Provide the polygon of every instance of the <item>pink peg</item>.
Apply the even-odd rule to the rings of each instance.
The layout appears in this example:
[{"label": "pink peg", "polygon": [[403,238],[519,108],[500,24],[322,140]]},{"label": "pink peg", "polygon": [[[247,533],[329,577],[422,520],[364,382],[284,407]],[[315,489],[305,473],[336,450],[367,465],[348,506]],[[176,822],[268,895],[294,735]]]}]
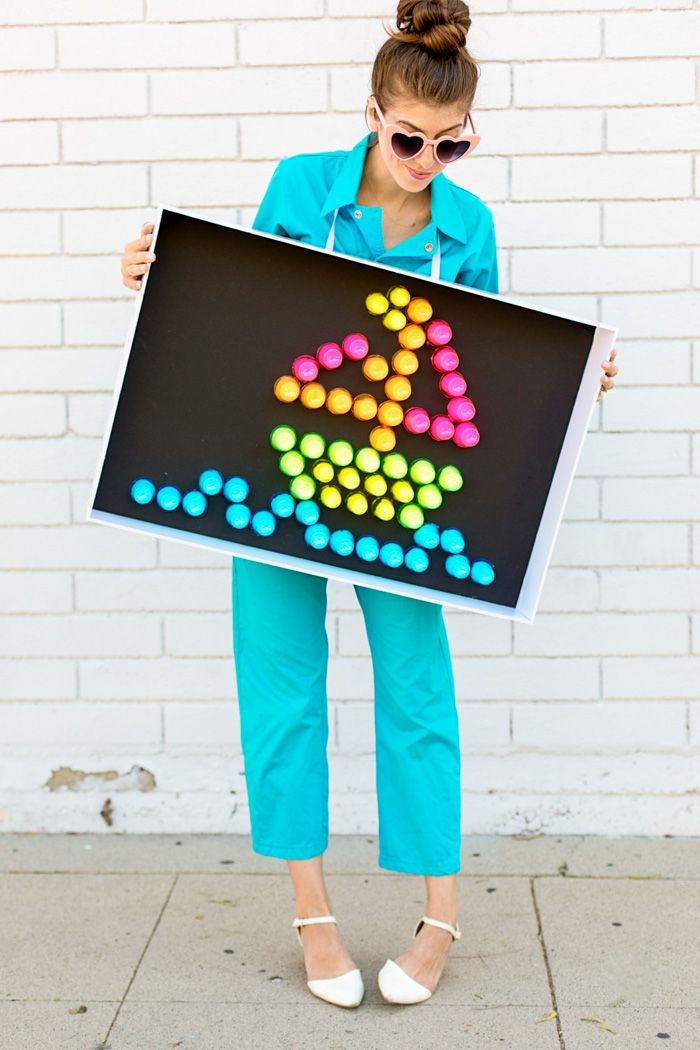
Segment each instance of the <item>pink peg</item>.
[{"label": "pink peg", "polygon": [[352,360],[361,360],[367,355],[369,348],[369,343],[367,337],[360,333],[352,333],[345,337],[342,344],[342,348],[345,355]]},{"label": "pink peg", "polygon": [[332,342],[326,342],[319,346],[316,353],[316,357],[320,365],[326,369],[334,369],[339,367],[343,360],[343,352],[339,344]]},{"label": "pink peg", "polygon": [[467,387],[466,381],[460,373],[456,372],[450,372],[442,375],[439,380],[439,388],[444,395],[450,398],[462,396],[465,392]]},{"label": "pink peg", "polygon": [[447,408],[449,418],[456,423],[461,423],[469,421],[474,417],[476,410],[473,402],[470,398],[458,396],[452,398],[448,401]]},{"label": "pink peg", "polygon": [[315,380],[318,377],[319,367],[317,360],[313,357],[309,355],[300,355],[292,362],[292,371],[295,377],[302,382],[307,382]]},{"label": "pink peg", "polygon": [[418,407],[413,407],[407,410],[403,419],[404,427],[409,433],[416,434],[425,433],[430,427],[430,417],[425,409]]},{"label": "pink peg", "polygon": [[476,426],[470,422],[460,422],[455,428],[453,440],[459,446],[464,448],[471,447],[477,444],[480,438],[479,432]]},{"label": "pink peg", "polygon": [[428,342],[435,346],[444,346],[450,342],[452,338],[452,330],[450,326],[446,321],[437,319],[430,321],[425,330]]},{"label": "pink peg", "polygon": [[455,432],[455,427],[453,423],[447,416],[441,415],[436,415],[432,417],[430,428],[430,436],[439,441],[451,440]]},{"label": "pink peg", "polygon": [[439,372],[444,373],[455,371],[459,365],[459,357],[456,351],[451,347],[445,347],[435,350],[431,356],[431,363],[434,369]]}]

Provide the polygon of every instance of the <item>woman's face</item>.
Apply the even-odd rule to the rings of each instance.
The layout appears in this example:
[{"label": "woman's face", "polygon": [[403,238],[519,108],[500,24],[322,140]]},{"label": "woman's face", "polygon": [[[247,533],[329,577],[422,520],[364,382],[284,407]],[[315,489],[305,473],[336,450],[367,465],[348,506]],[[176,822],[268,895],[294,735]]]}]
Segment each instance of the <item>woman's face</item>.
[{"label": "woman's face", "polygon": [[[407,132],[420,131],[428,138],[436,138],[445,134],[457,137],[464,129],[467,115],[463,104],[437,105],[399,96],[391,105],[381,110],[387,123],[401,125]],[[445,166],[436,160],[433,147],[428,145],[416,156],[406,160],[399,159],[394,153],[390,145],[387,134],[376,112],[373,98],[368,98],[367,118],[371,130],[378,132],[378,146],[386,168],[400,187],[409,192],[419,191],[431,182],[435,175],[444,170]]]}]

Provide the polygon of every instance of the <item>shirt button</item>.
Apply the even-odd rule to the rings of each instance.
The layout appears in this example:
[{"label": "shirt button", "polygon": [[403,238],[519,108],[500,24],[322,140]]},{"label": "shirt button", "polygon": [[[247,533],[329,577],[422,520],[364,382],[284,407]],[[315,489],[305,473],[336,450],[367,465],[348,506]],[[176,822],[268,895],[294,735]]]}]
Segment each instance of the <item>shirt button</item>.
[{"label": "shirt button", "polygon": [[354,211],[354,217],[358,219],[362,218],[362,211],[358,209]]},{"label": "shirt button", "polygon": [[427,252],[432,252],[434,246],[432,242],[427,242],[424,247]]}]

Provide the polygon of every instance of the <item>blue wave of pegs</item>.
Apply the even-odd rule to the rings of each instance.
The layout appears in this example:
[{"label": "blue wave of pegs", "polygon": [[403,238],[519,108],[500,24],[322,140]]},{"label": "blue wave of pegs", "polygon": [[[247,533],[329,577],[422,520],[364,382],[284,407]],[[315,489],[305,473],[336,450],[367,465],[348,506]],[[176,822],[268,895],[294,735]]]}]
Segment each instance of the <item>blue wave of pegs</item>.
[{"label": "blue wave of pegs", "polygon": [[297,500],[289,491],[278,491],[269,500],[269,507],[252,511],[247,502],[251,488],[245,478],[235,475],[226,479],[217,469],[206,469],[199,475],[197,487],[183,493],[174,485],[165,485],[159,488],[149,479],[142,477],[132,483],[130,493],[132,500],[141,506],[155,501],[161,509],[170,512],[180,508],[191,517],[200,517],[208,508],[212,497],[222,494],[227,502],[225,519],[234,530],[252,529],[258,536],[267,537],[274,534],[279,520],[292,519],[304,528],[304,542],[314,550],[330,549],[339,557],[346,558],[353,554],[361,561],[368,563],[379,561],[388,568],[396,569],[402,566],[420,575],[430,567],[430,551],[444,555],[444,570],[452,577],[461,580],[469,579],[482,586],[489,586],[496,578],[493,564],[483,559],[471,561],[466,554],[466,541],[461,531],[455,527],[440,528],[436,523],[426,522],[412,533],[412,544],[407,547],[393,541],[381,543],[375,536],[364,534],[356,538],[349,529],[331,529],[321,521],[321,507],[312,499]]}]

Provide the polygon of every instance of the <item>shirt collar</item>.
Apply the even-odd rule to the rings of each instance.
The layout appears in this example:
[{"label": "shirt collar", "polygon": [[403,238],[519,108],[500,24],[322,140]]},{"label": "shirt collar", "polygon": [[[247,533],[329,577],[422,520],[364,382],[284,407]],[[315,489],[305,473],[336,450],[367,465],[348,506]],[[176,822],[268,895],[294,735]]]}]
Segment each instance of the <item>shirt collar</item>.
[{"label": "shirt collar", "polygon": [[[364,166],[365,156],[372,137],[375,133],[370,132],[365,136],[347,153],[331,186],[321,210],[323,216],[345,205],[355,204]],[[439,230],[448,236],[465,243],[468,239],[465,223],[459,211],[453,193],[451,183],[441,171],[431,182],[431,208],[432,218]]]}]

